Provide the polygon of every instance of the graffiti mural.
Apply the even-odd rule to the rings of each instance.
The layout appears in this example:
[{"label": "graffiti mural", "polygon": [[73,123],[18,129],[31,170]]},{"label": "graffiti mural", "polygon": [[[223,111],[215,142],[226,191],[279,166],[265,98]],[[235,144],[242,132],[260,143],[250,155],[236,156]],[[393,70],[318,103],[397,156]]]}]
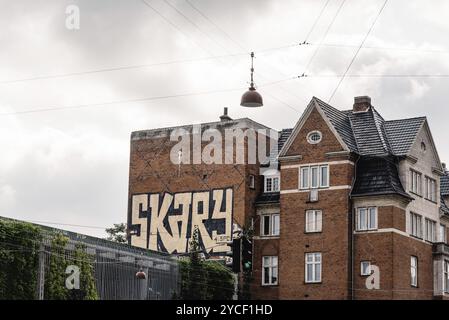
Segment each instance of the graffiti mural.
[{"label": "graffiti mural", "polygon": [[231,248],[223,242],[232,240],[233,196],[233,188],[226,188],[205,191],[185,192],[172,194],[167,192],[161,194],[157,193],[137,194],[132,196],[130,220],[130,233],[132,245],[146,248],[157,251],[171,253],[188,253],[189,241],[196,227],[198,228],[200,244],[205,251],[211,254],[227,253]]}]

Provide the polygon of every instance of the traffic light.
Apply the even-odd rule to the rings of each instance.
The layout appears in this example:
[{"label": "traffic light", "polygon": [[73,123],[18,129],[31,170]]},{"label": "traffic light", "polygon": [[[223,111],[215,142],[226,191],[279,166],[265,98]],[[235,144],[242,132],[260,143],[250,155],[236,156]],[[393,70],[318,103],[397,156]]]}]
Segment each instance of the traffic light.
[{"label": "traffic light", "polygon": [[248,272],[252,271],[252,243],[250,239],[244,236],[241,239],[241,249],[242,247],[241,253],[242,267],[244,272]]},{"label": "traffic light", "polygon": [[233,239],[232,244],[232,271],[235,273],[239,273],[241,270],[241,245],[242,243],[241,238],[237,238],[239,239]]}]

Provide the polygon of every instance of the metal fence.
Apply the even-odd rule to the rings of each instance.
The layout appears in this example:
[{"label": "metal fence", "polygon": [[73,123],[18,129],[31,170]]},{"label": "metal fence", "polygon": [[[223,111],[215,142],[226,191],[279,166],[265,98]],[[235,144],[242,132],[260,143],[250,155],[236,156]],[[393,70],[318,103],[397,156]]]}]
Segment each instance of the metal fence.
[{"label": "metal fence", "polygon": [[[83,249],[92,263],[96,287],[99,298],[103,300],[168,300],[173,298],[179,291],[180,284],[178,262],[171,256],[101,239],[61,230],[54,229],[70,239],[64,250],[65,259],[76,265],[77,261],[74,254],[77,244],[83,244]],[[52,249],[50,237],[45,237],[39,259],[38,284],[38,299],[45,299],[45,278],[48,274],[52,254],[57,254]],[[145,274],[145,279],[139,279],[135,274],[142,270]]]},{"label": "metal fence", "polygon": [[[52,256],[59,256],[69,265],[77,266],[80,250],[82,250],[84,259],[88,261],[93,276],[98,297],[102,300],[170,300],[179,292],[180,284],[179,268],[177,259],[169,255],[102,239],[54,228],[39,225],[43,231],[43,240],[40,246],[38,262],[36,299],[47,300],[45,287],[47,278],[50,272]],[[55,248],[52,241],[57,233],[64,235],[68,240],[63,250]],[[140,271],[145,272],[145,278],[135,276]],[[62,277],[67,277],[66,273]]]}]

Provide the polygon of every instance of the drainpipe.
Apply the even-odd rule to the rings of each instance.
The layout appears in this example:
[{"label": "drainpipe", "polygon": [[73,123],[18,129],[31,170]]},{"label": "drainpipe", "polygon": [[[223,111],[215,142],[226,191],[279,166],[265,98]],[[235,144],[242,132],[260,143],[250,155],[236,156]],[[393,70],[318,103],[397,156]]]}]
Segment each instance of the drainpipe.
[{"label": "drainpipe", "polygon": [[349,293],[350,300],[354,300],[354,244],[355,240],[354,235],[354,209],[352,205],[352,200],[351,196],[355,183],[357,175],[358,162],[360,158],[359,156],[355,162],[354,171],[354,176],[350,192],[349,201],[349,233],[350,231],[349,240],[350,244],[349,245],[349,257],[348,259],[350,264],[349,273],[350,282]]}]

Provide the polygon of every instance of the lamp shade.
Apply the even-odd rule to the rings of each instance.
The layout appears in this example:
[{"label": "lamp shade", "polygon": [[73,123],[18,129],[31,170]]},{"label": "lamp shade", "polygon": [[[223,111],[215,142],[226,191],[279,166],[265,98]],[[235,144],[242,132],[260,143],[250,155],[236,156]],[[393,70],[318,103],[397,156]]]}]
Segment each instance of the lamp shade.
[{"label": "lamp shade", "polygon": [[249,90],[244,93],[241,98],[241,106],[246,107],[259,107],[263,106],[263,101],[262,96],[258,93],[254,87],[250,87]]},{"label": "lamp shade", "polygon": [[142,280],[146,279],[146,276],[145,271],[144,273],[142,269],[141,269],[135,274],[137,275],[135,275],[137,279]]}]

